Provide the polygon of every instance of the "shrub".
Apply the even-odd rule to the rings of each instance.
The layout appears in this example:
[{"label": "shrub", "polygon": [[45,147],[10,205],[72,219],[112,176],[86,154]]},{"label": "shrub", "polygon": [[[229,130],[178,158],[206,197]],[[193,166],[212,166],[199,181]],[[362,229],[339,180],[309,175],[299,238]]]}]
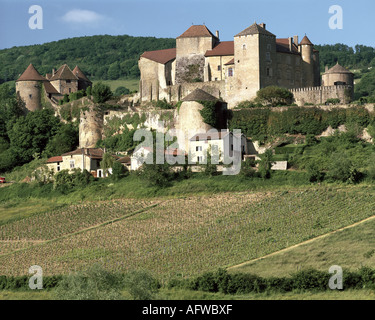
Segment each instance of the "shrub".
[{"label": "shrub", "polygon": [[122,290],[124,286],[123,275],[113,273],[106,271],[100,264],[95,264],[86,270],[64,277],[59,283],[55,291],[55,295],[58,300],[118,300],[122,298],[121,290]]},{"label": "shrub", "polygon": [[331,99],[327,99],[325,103],[326,105],[330,104],[334,104],[335,105],[340,103],[341,101],[340,99],[336,98],[329,98]]},{"label": "shrub", "polygon": [[330,277],[329,273],[324,272],[312,269],[308,269],[306,270],[302,270],[295,273],[292,277],[293,285],[294,289],[307,290],[326,290],[328,287]]},{"label": "shrub", "polygon": [[309,162],[306,168],[307,169],[308,177],[310,182],[320,182],[324,180],[324,174],[320,169],[317,163],[315,162]]},{"label": "shrub", "polygon": [[258,171],[260,175],[263,179],[267,179],[271,177],[271,170],[273,162],[273,153],[271,149],[267,149],[265,153],[261,155],[261,159],[259,163]]},{"label": "shrub", "polygon": [[275,107],[281,105],[290,105],[293,101],[294,97],[293,95],[288,89],[282,88],[275,86],[270,86],[259,90],[256,95],[257,97],[257,101],[264,105],[269,105],[273,107]]},{"label": "shrub", "polygon": [[136,300],[149,300],[153,299],[161,286],[159,282],[154,278],[146,271],[141,270],[139,271],[132,271],[125,275],[125,286],[135,301]]},{"label": "shrub", "polygon": [[97,103],[103,103],[109,100],[112,96],[112,92],[109,86],[106,85],[101,82],[99,82],[95,84],[92,89],[92,94],[94,98],[94,102]]}]

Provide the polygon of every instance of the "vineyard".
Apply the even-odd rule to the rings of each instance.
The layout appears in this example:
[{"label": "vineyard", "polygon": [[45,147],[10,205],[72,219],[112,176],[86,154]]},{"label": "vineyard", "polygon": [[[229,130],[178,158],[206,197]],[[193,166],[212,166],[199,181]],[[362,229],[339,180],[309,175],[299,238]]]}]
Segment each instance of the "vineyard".
[{"label": "vineyard", "polygon": [[195,196],[180,198],[159,198],[155,200],[117,200],[80,204],[55,210],[0,226],[0,275],[26,275],[29,267],[36,264],[42,267],[45,275],[66,274],[86,267],[96,262],[100,262],[108,269],[122,271],[137,269],[146,269],[162,280],[178,276],[193,276],[222,267],[232,266],[276,251],[351,224],[374,215],[375,194],[356,188],[338,188],[317,187],[304,190],[287,191],[226,193],[209,196]]}]

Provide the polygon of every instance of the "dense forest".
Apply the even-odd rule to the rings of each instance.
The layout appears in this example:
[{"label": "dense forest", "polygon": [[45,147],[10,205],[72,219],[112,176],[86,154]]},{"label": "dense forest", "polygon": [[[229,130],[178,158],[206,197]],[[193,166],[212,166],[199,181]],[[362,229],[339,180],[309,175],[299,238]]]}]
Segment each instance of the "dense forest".
[{"label": "dense forest", "polygon": [[63,64],[67,63],[73,69],[77,64],[85,74],[92,80],[112,80],[128,78],[139,78],[138,60],[140,55],[145,51],[150,51],[175,47],[175,39],[171,39],[148,37],[133,37],[126,35],[119,36],[99,35],[98,36],[82,37],[73,38],[37,45],[19,47],[15,47],[8,49],[0,50],[0,83],[8,81],[15,80],[20,76],[31,62],[42,75],[50,73],[53,68],[57,69]]}]

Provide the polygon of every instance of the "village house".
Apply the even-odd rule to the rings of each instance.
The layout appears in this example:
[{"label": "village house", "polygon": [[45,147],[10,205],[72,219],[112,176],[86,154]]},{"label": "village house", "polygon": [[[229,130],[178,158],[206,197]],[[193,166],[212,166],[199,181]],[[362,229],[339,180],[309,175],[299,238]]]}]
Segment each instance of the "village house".
[{"label": "village house", "polygon": [[[73,171],[75,169],[86,170],[91,173],[95,177],[101,178],[105,176],[102,167],[101,169],[100,162],[102,161],[105,150],[98,148],[81,148],[74,151],[62,154],[61,156],[56,156],[52,157],[47,160],[47,167],[55,173],[65,170]],[[129,168],[130,166],[130,157],[120,157],[113,154],[115,161],[119,161],[124,167]],[[112,170],[110,167],[108,170],[109,174],[112,174]]]},{"label": "village house", "polygon": [[[211,154],[211,161],[216,161],[218,165],[218,163],[223,163],[225,155],[232,157],[236,155],[234,145],[235,144],[234,140],[236,137],[233,133],[228,130],[226,131],[216,131],[203,133],[199,133],[190,138],[189,145],[189,151],[192,162],[200,164],[205,162],[206,164],[208,155]],[[248,153],[248,144],[245,135],[242,134],[236,138],[241,139],[240,154],[241,160],[243,160],[245,155]]]}]

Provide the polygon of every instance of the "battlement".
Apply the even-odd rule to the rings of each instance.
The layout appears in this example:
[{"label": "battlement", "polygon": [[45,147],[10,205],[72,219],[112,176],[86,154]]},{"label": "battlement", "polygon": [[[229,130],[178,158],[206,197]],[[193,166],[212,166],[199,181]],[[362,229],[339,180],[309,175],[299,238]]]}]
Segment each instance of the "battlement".
[{"label": "battlement", "polygon": [[348,89],[350,90],[354,88],[350,85],[336,85],[334,86],[324,86],[308,87],[300,88],[288,89],[293,93],[302,92],[321,91],[331,91],[344,90]]},{"label": "battlement", "polygon": [[295,101],[298,105],[302,106],[307,103],[318,104],[323,104],[329,99],[339,99],[343,104],[348,103],[352,100],[354,92],[353,86],[349,85],[337,85],[333,86],[321,86],[300,88],[290,89],[289,90],[294,96]]}]

